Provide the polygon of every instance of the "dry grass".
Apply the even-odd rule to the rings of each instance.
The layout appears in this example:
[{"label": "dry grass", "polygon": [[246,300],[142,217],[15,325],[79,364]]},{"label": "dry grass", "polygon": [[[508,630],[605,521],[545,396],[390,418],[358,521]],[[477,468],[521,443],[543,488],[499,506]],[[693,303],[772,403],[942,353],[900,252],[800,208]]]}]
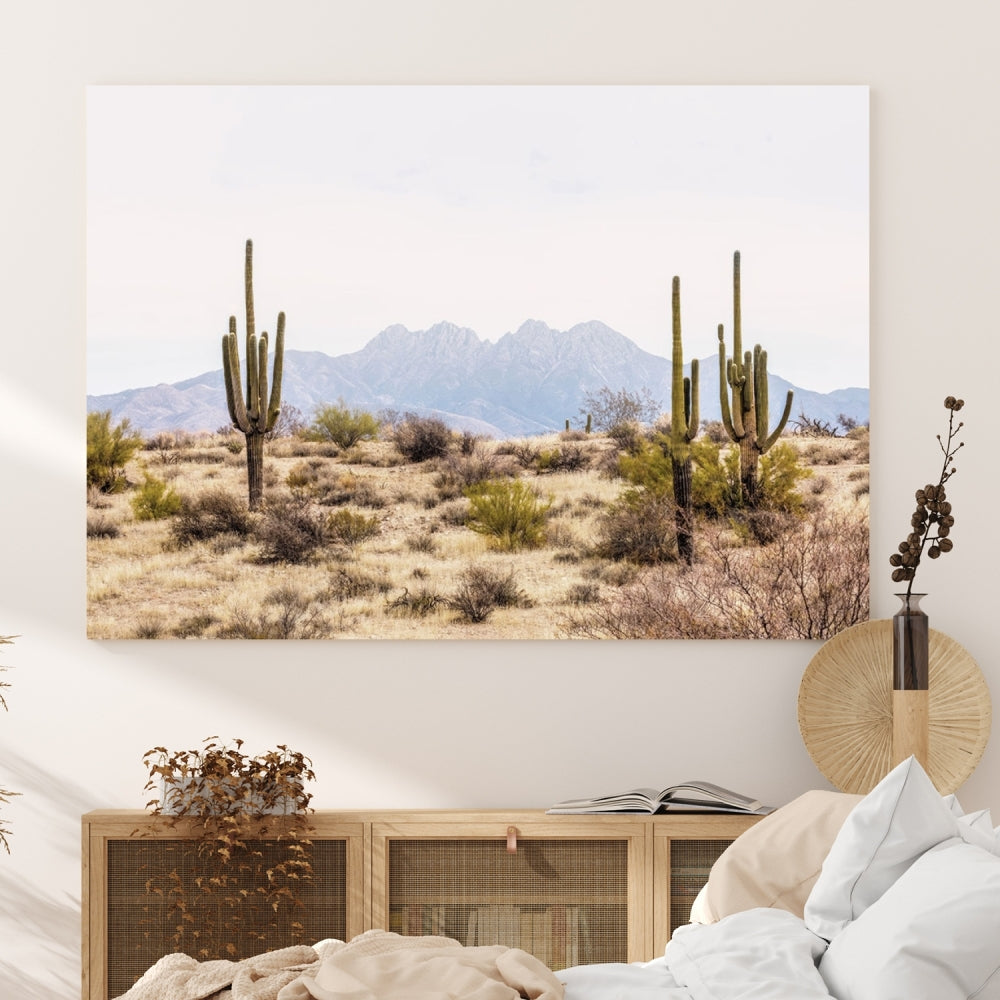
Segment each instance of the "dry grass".
[{"label": "dry grass", "polygon": [[[182,546],[173,541],[169,520],[137,522],[129,506],[130,493],[88,497],[88,516],[118,527],[118,534],[88,536],[88,635],[92,638],[261,638],[444,639],[567,638],[569,620],[609,602],[642,577],[637,568],[593,555],[600,517],[623,485],[603,472],[614,442],[596,435],[570,443],[582,452],[584,468],[568,472],[550,457],[568,444],[555,434],[516,442],[477,442],[472,456],[453,455],[417,464],[404,462],[390,442],[366,442],[345,452],[328,445],[285,439],[266,444],[265,496],[304,493],[318,518],[346,510],[378,521],[378,533],[354,544],[328,541],[302,563],[267,562],[259,539],[224,535]],[[519,475],[552,500],[544,547],[513,553],[496,552],[463,522],[467,503],[460,488],[486,468],[497,477]],[[129,481],[140,484],[144,467],[188,499],[217,488],[245,497],[244,455],[230,450],[233,437],[203,436],[175,447],[166,439],[138,455],[127,471]],[[817,491],[802,490],[810,510],[854,510],[867,521],[867,495],[858,485],[867,482],[867,452],[854,441],[834,439],[811,451],[825,484]],[[471,622],[453,604],[470,566],[511,578],[525,599],[512,606],[497,606],[483,622]],[[545,454],[549,459],[519,463],[511,447],[520,455]],[[787,438],[810,461],[809,442]]]}]

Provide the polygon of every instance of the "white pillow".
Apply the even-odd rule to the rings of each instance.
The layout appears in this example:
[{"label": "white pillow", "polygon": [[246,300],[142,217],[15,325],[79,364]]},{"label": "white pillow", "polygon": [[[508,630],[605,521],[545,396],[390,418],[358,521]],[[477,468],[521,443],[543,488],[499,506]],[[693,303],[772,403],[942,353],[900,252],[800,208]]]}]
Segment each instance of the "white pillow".
[{"label": "white pillow", "polygon": [[892,887],[832,942],[818,967],[831,994],[845,1000],[1000,1000],[1000,859],[979,847],[955,840],[928,851],[907,870]]},{"label": "white pillow", "polygon": [[830,942],[870,906],[927,850],[964,832],[967,840],[972,828],[960,823],[913,756],[895,768],[854,808],[842,825],[804,907],[804,918],[807,928]]}]

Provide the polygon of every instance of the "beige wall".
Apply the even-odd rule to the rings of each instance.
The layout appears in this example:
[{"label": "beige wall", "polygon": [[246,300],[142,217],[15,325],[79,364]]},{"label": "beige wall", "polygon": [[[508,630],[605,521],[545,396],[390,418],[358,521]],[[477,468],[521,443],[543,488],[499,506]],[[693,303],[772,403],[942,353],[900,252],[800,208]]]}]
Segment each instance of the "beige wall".
[{"label": "beige wall", "polygon": [[[824,783],[803,748],[795,721],[798,678],[818,646],[803,642],[436,644],[95,643],[84,640],[83,432],[85,327],[84,86],[89,83],[395,82],[850,83],[871,86],[872,214],[871,275],[873,615],[887,617],[895,604],[885,561],[908,524],[913,489],[934,475],[945,394],[966,397],[967,443],[953,487],[956,550],[921,573],[933,624],[965,644],[1000,693],[991,561],[997,554],[995,450],[988,443],[995,426],[995,356],[1000,68],[994,55],[1000,15],[988,0],[942,8],[925,0],[760,0],[756,2],[507,0],[502,2],[182,0],[160,5],[121,0],[8,4],[0,53],[0,218],[3,360],[0,370],[0,506],[3,528],[0,633],[22,634],[4,661],[15,665],[9,715],[0,718],[0,784],[25,792],[4,814],[15,827],[12,857],[0,856],[0,996],[75,997],[78,978],[79,813],[98,806],[142,806],[142,752],[154,744],[193,745],[206,735],[243,736],[254,749],[289,741],[315,758],[318,806],[543,806],[559,796],[707,776],[777,803]],[[1000,743],[995,742],[961,796],[967,807],[1000,806]]]}]

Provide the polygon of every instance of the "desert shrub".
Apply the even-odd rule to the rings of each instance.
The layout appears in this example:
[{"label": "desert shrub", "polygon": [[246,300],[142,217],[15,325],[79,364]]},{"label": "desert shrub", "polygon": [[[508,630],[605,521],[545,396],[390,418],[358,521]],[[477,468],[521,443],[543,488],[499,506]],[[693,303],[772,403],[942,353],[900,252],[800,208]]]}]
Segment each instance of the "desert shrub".
[{"label": "desert shrub", "polygon": [[854,446],[851,457],[853,461],[861,463],[867,463],[870,459],[870,436],[869,427],[867,425],[854,428],[847,433],[846,437],[854,443]]},{"label": "desert shrub", "polygon": [[[469,501],[463,498],[449,501],[439,505],[437,516],[441,524],[447,527],[461,527],[466,525],[469,509]],[[438,506],[435,502],[434,506]]]},{"label": "desert shrub", "polygon": [[204,613],[183,618],[172,631],[172,635],[176,638],[200,638],[212,626],[219,620],[212,614]]},{"label": "desert shrub", "polygon": [[483,439],[481,435],[477,435],[465,428],[461,433],[458,443],[458,450],[461,455],[466,456],[471,456],[477,449],[480,442]]},{"label": "desert shrub", "polygon": [[608,431],[608,435],[615,443],[619,450],[629,453],[635,453],[640,449],[643,439],[640,425],[632,420],[613,425]]},{"label": "desert shrub", "polygon": [[545,543],[545,526],[552,500],[544,501],[536,490],[518,479],[511,481],[487,481],[465,490],[469,503],[467,525],[473,530],[486,536],[493,547],[508,551],[539,547]]},{"label": "desert shrub", "polygon": [[232,435],[224,441],[224,446],[228,453],[235,456],[241,455],[245,448],[245,439]]},{"label": "desert shrub", "polygon": [[140,619],[135,626],[133,630],[132,637],[136,639],[151,640],[161,639],[165,632],[165,627],[161,618],[156,615],[149,615]]},{"label": "desert shrub", "polygon": [[460,575],[458,587],[448,600],[448,605],[470,622],[480,623],[486,620],[495,608],[530,606],[531,602],[518,585],[513,566],[505,573],[495,568],[481,565],[468,566]]},{"label": "desert shrub", "polygon": [[260,557],[262,562],[299,564],[307,561],[326,543],[323,518],[315,509],[309,499],[300,494],[285,494],[271,497],[266,502],[254,533],[261,547]]},{"label": "desert shrub", "polygon": [[336,542],[349,545],[354,545],[379,534],[381,527],[380,519],[376,516],[367,517],[362,514],[346,509],[340,509],[328,515],[325,525],[325,530],[327,537]]},{"label": "desert shrub", "polygon": [[321,604],[290,586],[283,586],[268,594],[259,609],[253,610],[243,607],[236,609],[229,620],[216,631],[219,639],[319,639],[328,637],[333,630],[323,613]]},{"label": "desert shrub", "polygon": [[534,462],[535,470],[541,473],[564,471],[579,471],[586,468],[589,463],[589,456],[580,445],[568,444],[560,448],[539,451]]},{"label": "desert shrub", "polygon": [[584,429],[576,428],[566,428],[558,434],[561,441],[577,442],[586,440],[588,436]]},{"label": "desert shrub", "polygon": [[837,437],[838,427],[829,423],[821,418],[808,416],[804,412],[800,412],[799,417],[791,422],[795,434],[807,437]]},{"label": "desert shrub", "polygon": [[144,482],[130,502],[136,520],[157,520],[173,516],[180,510],[182,501],[179,494],[163,480],[145,473]]},{"label": "desert shrub", "polygon": [[504,442],[497,447],[497,454],[509,456],[523,469],[531,469],[537,464],[540,452],[540,448],[526,440],[511,439]]},{"label": "desert shrub", "polygon": [[462,494],[464,489],[490,479],[513,475],[514,471],[509,456],[478,445],[471,452],[454,454],[450,453],[438,460],[437,466],[438,470],[433,482],[440,499],[451,499]]},{"label": "desert shrub", "polygon": [[175,543],[183,546],[224,535],[230,535],[245,538],[252,533],[254,521],[246,506],[246,501],[222,488],[216,488],[192,497],[183,497],[178,513],[171,523],[171,534]]},{"label": "desert shrub", "polygon": [[661,491],[631,488],[624,491],[621,496],[598,521],[595,552],[603,558],[627,561],[643,565],[675,561],[677,557],[675,506],[671,497]]},{"label": "desert shrub", "polygon": [[437,550],[437,542],[433,535],[429,532],[424,532],[420,534],[408,536],[406,542],[407,547],[410,551],[428,554],[434,554]]},{"label": "desert shrub", "polygon": [[354,567],[340,566],[331,572],[329,585],[324,597],[331,600],[340,601],[388,593],[391,588],[389,581],[383,576],[374,576]]},{"label": "desert shrub", "polygon": [[124,418],[112,428],[110,410],[87,413],[87,485],[96,487],[106,494],[120,492],[128,486],[124,467],[144,444],[140,433],[131,429],[129,420]]},{"label": "desert shrub", "polygon": [[410,413],[405,416],[404,420],[395,426],[393,433],[393,439],[397,449],[408,461],[419,462],[443,456],[448,450],[452,437],[450,428],[439,418],[425,417]]},{"label": "desert shrub", "polygon": [[87,515],[86,530],[87,538],[107,538],[111,539],[119,537],[120,533],[120,529],[119,525],[108,517],[102,514]]},{"label": "desert shrub", "polygon": [[600,586],[591,582],[578,582],[570,587],[567,593],[566,598],[567,603],[575,605],[587,605],[597,603],[600,599]]},{"label": "desert shrub", "polygon": [[624,387],[614,391],[605,385],[598,390],[584,394],[580,415],[585,420],[592,416],[592,424],[595,430],[609,431],[622,424],[632,424],[649,423],[655,419],[660,410],[660,403],[653,398],[649,390],[643,387],[634,392]]},{"label": "desert shrub", "polygon": [[278,416],[270,431],[266,432],[265,439],[271,441],[283,438],[290,438],[302,434],[307,428],[307,422],[300,409],[286,402],[281,403]]},{"label": "desert shrub", "polygon": [[309,427],[304,433],[308,440],[331,441],[345,450],[364,440],[372,440],[378,437],[380,426],[379,422],[370,412],[357,408],[349,408],[341,398],[337,403],[324,405],[318,408]]},{"label": "desert shrub", "polygon": [[568,635],[595,638],[779,638],[826,639],[869,616],[868,521],[859,511],[825,512],[808,521],[798,521],[768,547],[735,549],[724,540],[722,528],[707,539],[697,571],[679,574],[658,568],[646,572],[598,607],[581,617],[568,618],[564,624]]},{"label": "desert shrub", "polygon": [[423,587],[411,594],[408,588],[404,588],[403,592],[395,598],[386,601],[386,610],[388,614],[425,617],[440,608],[447,605],[447,600],[431,588]]}]

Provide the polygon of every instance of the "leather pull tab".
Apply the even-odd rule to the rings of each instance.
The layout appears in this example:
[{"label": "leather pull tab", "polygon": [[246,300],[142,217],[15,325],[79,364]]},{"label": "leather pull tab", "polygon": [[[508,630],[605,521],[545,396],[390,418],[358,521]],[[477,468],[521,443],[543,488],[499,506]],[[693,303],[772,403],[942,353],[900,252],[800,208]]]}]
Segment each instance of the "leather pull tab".
[{"label": "leather pull tab", "polygon": [[508,853],[516,853],[517,849],[517,829],[513,826],[509,826],[507,829],[507,844],[506,849]]}]

